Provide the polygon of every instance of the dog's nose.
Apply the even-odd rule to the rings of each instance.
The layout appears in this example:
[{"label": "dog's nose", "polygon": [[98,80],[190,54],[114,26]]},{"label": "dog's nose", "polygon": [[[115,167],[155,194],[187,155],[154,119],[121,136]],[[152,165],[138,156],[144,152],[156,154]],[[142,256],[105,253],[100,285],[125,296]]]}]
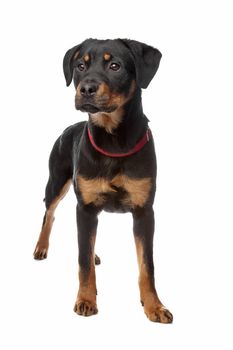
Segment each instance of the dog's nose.
[{"label": "dog's nose", "polygon": [[80,88],[80,92],[82,96],[87,97],[92,97],[96,94],[98,87],[98,85],[96,83],[92,82],[85,82],[81,84]]}]

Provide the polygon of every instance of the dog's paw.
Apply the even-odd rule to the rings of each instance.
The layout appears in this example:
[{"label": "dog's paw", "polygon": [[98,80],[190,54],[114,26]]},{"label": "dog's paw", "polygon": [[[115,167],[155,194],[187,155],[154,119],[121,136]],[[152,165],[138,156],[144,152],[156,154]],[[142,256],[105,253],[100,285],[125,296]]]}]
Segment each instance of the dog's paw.
[{"label": "dog's paw", "polygon": [[174,322],[173,321],[173,316],[169,310],[167,309],[162,305],[159,305],[161,306],[146,308],[145,306],[144,309],[145,313],[150,321],[154,322],[167,323],[165,324]]},{"label": "dog's paw", "polygon": [[95,265],[97,265],[101,264],[101,260],[98,255],[95,254]]},{"label": "dog's paw", "polygon": [[74,307],[74,312],[75,312],[79,315],[85,316],[89,316],[94,315],[98,313],[98,310],[96,304],[92,302],[85,300],[77,300]]},{"label": "dog's paw", "polygon": [[48,251],[48,247],[46,246],[42,246],[39,244],[37,244],[37,245],[34,252],[33,257],[34,255],[34,259],[39,260],[43,260],[47,258]]}]

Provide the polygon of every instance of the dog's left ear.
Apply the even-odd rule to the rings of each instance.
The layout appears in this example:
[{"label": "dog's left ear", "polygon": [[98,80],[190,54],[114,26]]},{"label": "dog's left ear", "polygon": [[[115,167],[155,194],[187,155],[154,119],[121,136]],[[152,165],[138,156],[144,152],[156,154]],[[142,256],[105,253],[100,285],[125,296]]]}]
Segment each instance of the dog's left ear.
[{"label": "dog's left ear", "polygon": [[72,80],[73,76],[73,62],[75,55],[77,55],[80,49],[82,44],[80,44],[75,46],[66,52],[66,53],[63,60],[63,69],[66,81],[66,85],[69,86]]},{"label": "dog's left ear", "polygon": [[135,63],[136,75],[138,85],[142,88],[147,88],[147,87],[157,71],[159,66],[160,60],[162,56],[159,50],[143,43],[133,40],[126,39],[122,39],[123,42],[128,48],[131,52]]}]

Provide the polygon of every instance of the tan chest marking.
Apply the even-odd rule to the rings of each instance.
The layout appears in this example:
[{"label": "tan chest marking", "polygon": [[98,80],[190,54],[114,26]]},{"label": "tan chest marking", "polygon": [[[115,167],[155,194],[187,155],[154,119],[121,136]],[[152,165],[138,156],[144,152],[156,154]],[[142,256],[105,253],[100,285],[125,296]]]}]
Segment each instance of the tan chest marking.
[{"label": "tan chest marking", "polygon": [[122,200],[122,204],[127,205],[133,208],[137,206],[142,207],[144,206],[148,198],[151,189],[152,183],[151,178],[149,177],[141,179],[134,179],[120,174],[116,176],[111,180],[103,178],[86,179],[85,177],[78,175],[77,180],[78,186],[81,192],[84,203],[87,204],[93,203],[96,206],[104,204],[106,199],[104,194],[117,192],[117,188],[121,188],[127,192],[127,196]]}]

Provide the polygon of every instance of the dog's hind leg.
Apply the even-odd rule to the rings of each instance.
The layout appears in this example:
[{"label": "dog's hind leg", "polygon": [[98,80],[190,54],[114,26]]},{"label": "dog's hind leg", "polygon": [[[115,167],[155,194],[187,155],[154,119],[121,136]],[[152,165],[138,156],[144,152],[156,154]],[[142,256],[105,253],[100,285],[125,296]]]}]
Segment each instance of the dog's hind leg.
[{"label": "dog's hind leg", "polygon": [[42,227],[36,247],[34,251],[34,258],[37,260],[44,260],[47,256],[49,244],[49,239],[54,219],[54,214],[57,207],[61,199],[65,196],[69,189],[71,182],[72,174],[71,167],[69,164],[69,160],[61,151],[59,144],[59,139],[57,140],[51,153],[49,165],[50,170],[50,174],[45,193],[45,200],[46,210],[43,221]]}]

